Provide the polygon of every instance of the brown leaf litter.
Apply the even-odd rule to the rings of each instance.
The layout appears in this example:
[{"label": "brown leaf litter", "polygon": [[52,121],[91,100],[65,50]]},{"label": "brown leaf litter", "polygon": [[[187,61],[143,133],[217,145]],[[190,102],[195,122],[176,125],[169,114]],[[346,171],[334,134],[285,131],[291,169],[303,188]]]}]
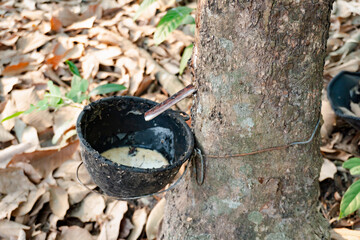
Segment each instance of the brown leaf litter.
[{"label": "brown leaf litter", "polygon": [[[83,77],[89,80],[90,90],[101,84],[116,83],[125,85],[128,89],[112,95],[135,95],[161,101],[190,83],[191,77],[188,69],[183,76],[178,76],[178,69],[182,51],[193,41],[193,37],[177,30],[163,43],[158,46],[154,45],[152,37],[156,26],[165,10],[175,6],[175,1],[157,1],[134,22],[132,18],[139,6],[138,1],[122,0],[101,1],[97,3],[80,2],[76,0],[51,2],[33,0],[21,1],[13,0],[0,3],[0,12],[4,17],[0,19],[0,48],[1,118],[8,116],[18,111],[23,111],[43,97],[47,81],[54,81],[64,93],[70,87],[71,75],[63,61],[70,59],[78,66]],[[76,182],[75,171],[79,163],[78,141],[63,136],[74,128],[79,109],[68,107],[55,111],[43,111],[25,115],[1,124],[0,129],[0,192],[2,196],[0,203],[0,237],[7,239],[23,239],[27,236],[36,239],[135,239],[142,238],[155,239],[162,218],[165,199],[161,201],[150,211],[157,201],[153,198],[131,202],[115,201],[91,192]],[[340,165],[352,156],[360,156],[358,147],[360,135],[335,115],[324,98],[322,111],[324,122],[321,132],[323,143],[321,149],[324,161],[320,182],[321,188],[321,211],[335,229],[331,231],[333,239],[358,239],[359,219],[354,215],[341,220],[337,219],[341,198],[353,179]],[[336,0],[331,20],[330,35],[324,73],[326,83],[341,70],[357,71],[359,67],[359,43],[360,7],[357,1]],[[96,188],[85,169],[81,167],[79,176],[91,189]],[[185,101],[177,105],[183,110],[188,110],[191,102]],[[95,96],[90,100],[96,100],[101,96]]]},{"label": "brown leaf litter", "polygon": [[[102,84],[109,83],[123,84],[127,89],[112,95],[131,95],[150,98],[157,101],[163,100],[189,83],[191,77],[189,70],[180,77],[177,73],[182,50],[192,42],[193,38],[178,30],[162,44],[155,46],[152,39],[155,28],[165,10],[175,6],[175,1],[159,1],[152,5],[136,22],[132,19],[139,6],[138,2],[127,0],[100,1],[99,3],[86,3],[75,0],[55,2],[48,2],[33,0],[22,1],[12,0],[0,4],[0,12],[4,17],[0,19],[0,73],[1,92],[0,117],[2,119],[18,111],[24,111],[43,98],[49,79],[58,85],[63,93],[69,90],[72,75],[63,61],[70,60],[76,64],[82,76],[90,81],[90,90]],[[79,169],[79,176],[89,189],[83,187],[77,181],[75,172],[80,162],[78,147],[79,143],[74,134],[76,119],[81,109],[68,106],[55,111],[52,109],[19,116],[0,125],[0,216],[0,238],[9,239],[109,239],[134,239],[146,237],[145,227],[149,210],[158,202],[153,197],[132,202],[118,201],[93,193],[89,190],[96,187],[84,167]],[[146,231],[153,236],[157,234],[159,222],[162,215],[161,211],[152,218]],[[177,105],[183,110],[189,110],[189,102]],[[96,100],[102,96],[93,96],[90,101]]]}]

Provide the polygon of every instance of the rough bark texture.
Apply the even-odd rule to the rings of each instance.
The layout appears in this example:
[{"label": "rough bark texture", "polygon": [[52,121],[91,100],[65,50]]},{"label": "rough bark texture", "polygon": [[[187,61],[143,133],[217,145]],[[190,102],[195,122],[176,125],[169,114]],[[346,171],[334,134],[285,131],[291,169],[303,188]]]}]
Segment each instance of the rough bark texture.
[{"label": "rough bark texture", "polygon": [[[222,155],[248,152],[259,149],[286,144],[295,141],[308,139],[316,124],[320,114],[320,98],[322,86],[322,73],[332,0],[282,0],[278,1],[262,0],[198,0],[196,44],[193,61],[198,92],[195,98],[193,113],[193,125],[198,144],[205,154]],[[318,178],[322,160],[319,154],[319,139],[317,135],[312,143],[246,157],[222,158],[207,158],[205,182],[202,186],[197,186],[193,171],[173,193],[167,195],[167,204],[161,239],[169,240],[196,239],[264,239],[268,240],[303,239],[329,239],[327,224],[317,211],[318,185]]]}]

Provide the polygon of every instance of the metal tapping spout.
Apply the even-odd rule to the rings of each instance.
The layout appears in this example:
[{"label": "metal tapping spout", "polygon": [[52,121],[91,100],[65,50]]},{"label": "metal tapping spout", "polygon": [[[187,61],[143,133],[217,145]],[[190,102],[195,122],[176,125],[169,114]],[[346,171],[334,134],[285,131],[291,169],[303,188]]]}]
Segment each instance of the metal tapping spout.
[{"label": "metal tapping spout", "polygon": [[196,87],[192,84],[190,84],[161,103],[157,105],[149,110],[144,114],[145,121],[149,121],[153,119],[174,105],[180,101],[196,92]]}]

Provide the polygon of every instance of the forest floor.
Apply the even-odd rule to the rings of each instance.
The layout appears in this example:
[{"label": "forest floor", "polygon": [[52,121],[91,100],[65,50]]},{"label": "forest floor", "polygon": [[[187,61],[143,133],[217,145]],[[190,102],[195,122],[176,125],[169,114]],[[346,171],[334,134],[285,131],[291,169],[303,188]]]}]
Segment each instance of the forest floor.
[{"label": "forest floor", "polygon": [[[191,83],[190,69],[179,75],[179,66],[182,53],[193,41],[192,29],[186,25],[170,34],[162,44],[156,45],[153,38],[158,22],[168,9],[177,6],[175,1],[159,0],[142,13],[137,20],[132,20],[140,6],[136,0],[112,0],[97,2],[76,0],[62,1],[28,0],[9,0],[0,3],[0,82],[1,86],[0,105],[1,119],[20,111],[24,111],[44,97],[50,80],[60,88],[61,93],[70,92],[72,75],[64,60],[72,60],[79,69],[83,78],[89,80],[89,91],[109,82],[124,85],[126,89],[116,93],[90,97],[89,102],[105,96],[120,95],[138,96],[159,102]],[[35,111],[3,122],[0,127],[0,239],[34,239],[38,240],[53,239],[102,239],[155,239],[162,216],[165,202],[162,196],[142,198],[138,200],[126,201],[112,199],[92,192],[78,184],[75,173],[81,161],[75,129],[76,120],[81,108],[66,106],[56,110]],[[326,87],[331,79],[342,70],[358,72],[360,64],[360,1],[337,0],[331,18],[331,26],[324,72],[324,91],[322,111],[324,121],[321,131],[322,141],[321,152],[324,158],[324,163],[319,181],[321,192],[319,202],[321,212],[332,226],[332,239],[360,239],[360,216],[354,213],[343,219],[338,218],[341,199],[347,189],[355,179],[342,166],[343,162],[354,156],[360,156],[359,145],[360,133],[343,120],[335,116],[326,97]],[[85,168],[81,168],[78,175],[91,188],[95,188]],[[187,113],[190,109],[190,103],[183,103],[178,106]],[[190,3],[189,7],[195,8],[196,4]],[[164,83],[164,78],[173,80]]]}]

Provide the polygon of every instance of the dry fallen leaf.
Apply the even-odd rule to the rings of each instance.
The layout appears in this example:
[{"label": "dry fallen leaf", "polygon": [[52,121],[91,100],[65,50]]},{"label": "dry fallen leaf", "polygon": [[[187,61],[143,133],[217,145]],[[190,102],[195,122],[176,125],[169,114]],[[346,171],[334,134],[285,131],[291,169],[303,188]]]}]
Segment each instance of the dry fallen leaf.
[{"label": "dry fallen leaf", "polygon": [[7,46],[13,46],[19,38],[19,36],[15,34],[11,34],[10,36],[1,40],[0,43],[1,43]]},{"label": "dry fallen leaf", "polygon": [[92,16],[94,17],[91,17],[87,19],[80,21],[76,22],[72,24],[66,28],[66,31],[72,30],[83,29],[88,29],[92,27],[94,23],[95,19],[96,21],[96,16]]},{"label": "dry fallen leaf", "polygon": [[15,166],[12,167],[23,169],[24,173],[26,174],[29,179],[30,180],[34,183],[40,183],[40,182],[42,178],[40,174],[33,168],[33,166],[28,163],[23,162],[19,162],[13,165]]},{"label": "dry fallen leaf", "polygon": [[319,180],[320,182],[328,178],[334,179],[334,175],[337,171],[337,169],[335,165],[335,164],[327,159],[324,159],[323,165],[322,165],[320,173]]},{"label": "dry fallen leaf", "polygon": [[50,214],[49,218],[48,216],[49,228],[51,229],[55,229],[53,230],[57,229],[57,224],[59,220],[61,220],[58,216],[54,214]]},{"label": "dry fallen leaf", "polygon": [[82,44],[78,44],[73,47],[67,50],[61,51],[61,54],[57,55],[57,53],[53,56],[49,58],[46,60],[46,64],[51,65],[53,69],[57,69],[58,65],[66,60],[80,58],[82,55],[84,50],[84,46]]},{"label": "dry fallen leaf", "polygon": [[55,16],[61,23],[63,27],[69,26],[75,22],[79,21],[80,17],[78,16],[67,7],[63,7],[55,11],[53,16]]},{"label": "dry fallen leaf", "polygon": [[[77,167],[78,167],[81,162],[74,160],[69,160],[65,162],[55,171],[53,176],[56,178],[62,178],[65,180],[72,180],[77,181],[76,174]],[[81,180],[84,184],[91,184],[92,182],[91,178],[88,172],[84,166],[79,168],[78,175]]]},{"label": "dry fallen leaf", "polygon": [[133,95],[138,91],[139,87],[141,84],[144,78],[143,77],[143,70],[140,70],[133,74],[130,81],[130,87],[129,92],[132,96]]},{"label": "dry fallen leaf", "polygon": [[345,1],[343,1],[339,0],[341,1],[336,1],[334,4],[334,12],[336,16],[344,18],[348,18],[351,14],[351,12],[347,5]]},{"label": "dry fallen leaf", "polygon": [[12,168],[7,168],[5,169],[0,169],[0,193],[7,194],[19,191],[23,191],[25,192],[31,190],[36,190],[36,188],[34,184],[30,182],[28,178],[24,175],[24,173],[22,169]]},{"label": "dry fallen leaf", "polygon": [[124,14],[122,11],[119,11],[112,19],[108,20],[101,20],[99,24],[100,26],[105,27],[113,26],[119,23],[119,21],[120,23]]},{"label": "dry fallen leaf", "polygon": [[64,57],[64,59],[75,59],[79,58],[83,55],[84,49],[85,49],[83,44],[79,44],[79,43],[77,44],[73,47],[65,52]]},{"label": "dry fallen leaf", "polygon": [[24,230],[22,229],[20,229],[18,238],[16,239],[19,240],[26,240],[26,234]]},{"label": "dry fallen leaf", "polygon": [[134,226],[134,228],[131,232],[130,237],[129,235],[128,240],[135,240],[139,237],[146,222],[147,215],[145,207],[141,209],[137,209],[134,213],[132,217],[132,221]]},{"label": "dry fallen leaf", "polygon": [[58,149],[44,150],[38,150],[34,152],[15,155],[9,163],[8,166],[11,166],[19,162],[26,162],[31,164],[41,175],[44,178],[55,169],[59,167],[62,163],[70,159],[77,149],[79,144],[79,140],[77,140],[70,143],[66,146]]},{"label": "dry fallen leaf", "polygon": [[105,213],[109,221],[107,221],[102,225],[100,234],[97,240],[117,240],[119,235],[120,225],[120,223],[124,215],[127,211],[128,210],[127,203],[126,201],[113,201],[107,205],[106,213]]},{"label": "dry fallen leaf", "polygon": [[[48,238],[45,237],[47,237],[47,233],[42,231],[36,231],[38,232],[34,232],[32,235],[33,238],[31,239],[36,240],[44,240],[48,239],[49,240],[52,238],[50,238],[50,234],[53,232],[50,233]],[[54,239],[52,239],[52,240],[56,240]]]},{"label": "dry fallen leaf", "polygon": [[102,7],[98,4],[91,4],[93,5],[89,5],[88,8],[82,15],[83,18],[88,18],[92,16],[96,16],[97,21],[98,20],[101,19],[102,15],[102,11],[103,11]]},{"label": "dry fallen leaf", "polygon": [[[86,188],[78,183],[78,182],[66,180],[62,180],[60,179],[58,180],[57,181],[58,185],[67,191],[69,198],[69,203],[72,205],[80,202],[87,196],[90,191]],[[94,188],[97,186],[95,185],[91,186],[87,186],[90,188]]]},{"label": "dry fallen leaf", "polygon": [[337,160],[345,161],[349,159],[349,158],[353,156],[353,154],[348,153],[342,150],[338,149],[329,148],[329,146],[325,145],[327,146],[324,146],[320,147],[320,150],[324,157],[328,159]]},{"label": "dry fallen leaf", "polygon": [[163,63],[162,66],[170,73],[175,75],[179,73],[179,64],[175,64],[172,62],[165,62],[167,63]]},{"label": "dry fallen leaf", "polygon": [[34,146],[30,143],[19,143],[21,144],[13,145],[12,145],[0,151],[0,168],[5,168],[14,155],[22,153],[28,149],[32,148]]},{"label": "dry fallen leaf", "polygon": [[11,50],[10,49],[6,50],[0,51],[0,56],[2,56],[2,58],[0,60],[0,65],[9,64],[11,62],[14,57],[15,59],[18,53],[16,50]]},{"label": "dry fallen leaf", "polygon": [[63,136],[65,132],[76,125],[76,121],[82,109],[74,107],[68,106],[60,108],[58,111],[55,112],[53,129],[54,133],[53,142],[55,143]]},{"label": "dry fallen leaf", "polygon": [[46,202],[47,204],[50,200],[50,194],[49,192],[45,192],[35,204],[30,214],[30,216],[34,216],[38,214],[43,207]]},{"label": "dry fallen leaf", "polygon": [[122,239],[124,239],[128,237],[131,231],[134,227],[129,218],[125,218],[121,221],[121,225],[120,229],[121,229],[119,236]]},{"label": "dry fallen leaf", "polygon": [[147,220],[145,229],[148,240],[151,240],[156,239],[162,219],[164,214],[164,210],[166,202],[165,198],[162,198],[155,206],[150,213],[149,216]]},{"label": "dry fallen leaf", "polygon": [[350,108],[353,113],[358,117],[360,117],[360,105],[352,102],[350,102]]},{"label": "dry fallen leaf", "polygon": [[60,187],[53,186],[51,187],[50,188],[50,207],[52,211],[59,219],[63,219],[66,213],[69,208],[68,195],[66,191]]},{"label": "dry fallen leaf", "polygon": [[4,125],[0,124],[0,142],[6,142],[14,139],[14,136],[7,131],[3,126]]},{"label": "dry fallen leaf", "polygon": [[55,55],[52,57],[47,59],[45,63],[52,66],[53,69],[57,69],[58,65],[62,62],[64,61],[64,56],[63,54],[61,55]]},{"label": "dry fallen leaf", "polygon": [[4,68],[3,72],[2,70],[2,75],[5,76],[10,76],[17,75],[25,71],[29,70],[28,65],[29,67],[29,62],[20,62],[20,63],[12,65],[10,65]]},{"label": "dry fallen leaf", "polygon": [[20,38],[17,42],[17,50],[18,50],[25,54],[40,47],[52,39],[54,37],[50,37],[43,34],[37,31],[35,31],[29,33],[24,36],[20,37]]},{"label": "dry fallen leaf", "polygon": [[110,46],[105,49],[92,52],[91,54],[95,56],[96,57],[100,64],[107,66],[113,66],[114,64],[113,60],[112,59],[119,56],[122,52],[122,50],[118,47],[112,46]]},{"label": "dry fallen leaf", "polygon": [[62,24],[60,20],[57,18],[58,17],[52,16],[50,20],[51,28],[51,30],[56,32],[60,32],[62,28]]},{"label": "dry fallen leaf", "polygon": [[102,215],[103,215],[103,211],[105,207],[105,203],[104,199],[101,195],[94,193],[90,193],[81,203],[79,207],[70,213],[71,216],[79,218],[82,222],[96,221],[96,219]]},{"label": "dry fallen leaf", "polygon": [[5,220],[0,220],[0,237],[7,239],[15,239],[19,237],[21,229],[22,230],[29,230],[30,228],[29,226],[23,225],[13,221]]},{"label": "dry fallen leaf", "polygon": [[355,230],[351,230],[347,228],[335,228],[331,230],[330,229],[331,239],[336,240],[359,240],[360,238],[360,231]]},{"label": "dry fallen leaf", "polygon": [[30,192],[26,191],[18,190],[20,191],[13,192],[6,195],[0,202],[0,219],[6,218],[4,217],[10,218],[11,212],[17,208],[18,208],[19,204],[26,201],[29,193]]},{"label": "dry fallen leaf", "polygon": [[46,240],[58,240],[59,239],[58,232],[57,231],[53,231],[52,233],[51,231]]},{"label": "dry fallen leaf", "polygon": [[353,51],[358,46],[360,38],[360,31],[358,31],[353,34],[352,34],[350,38],[346,40],[345,44],[342,45],[342,47],[335,51],[330,53],[329,55],[331,56],[346,55]]},{"label": "dry fallen leaf", "polygon": [[35,190],[33,190],[30,192],[26,202],[22,203],[12,214],[14,216],[22,216],[29,213],[35,204],[38,199],[45,193],[45,188],[42,187]]},{"label": "dry fallen leaf", "polygon": [[35,128],[31,126],[27,126],[20,132],[16,132],[16,135],[20,143],[27,143],[25,142],[31,143],[33,147],[29,149],[28,149],[24,152],[32,152],[41,146],[40,145],[39,140],[37,132]]},{"label": "dry fallen leaf", "polygon": [[44,19],[44,11],[40,10],[31,10],[23,9],[20,13],[23,18],[26,18],[32,20],[40,20]]},{"label": "dry fallen leaf", "polygon": [[[1,118],[6,118],[4,117],[9,116],[13,114],[17,111],[15,106],[12,100],[8,100],[6,103],[5,107],[2,113],[1,114]],[[14,118],[6,121],[2,122],[3,127],[8,131],[11,131],[12,129],[15,125],[15,120]]]},{"label": "dry fallen leaf", "polygon": [[81,67],[83,71],[82,75],[84,79],[89,79],[90,77],[92,78],[95,76],[99,69],[99,62],[97,58],[93,55],[90,54],[86,55],[80,59],[82,65],[81,66]]},{"label": "dry fallen leaf", "polygon": [[354,59],[344,63],[338,66],[328,69],[324,69],[324,75],[329,75],[333,77],[339,73],[339,72],[343,71],[347,71],[356,72],[359,68],[360,59],[358,58],[359,59]]},{"label": "dry fallen leaf", "polygon": [[[20,111],[25,111],[29,109],[31,103],[32,104],[36,104],[39,100],[39,98],[34,90],[36,88],[32,87],[31,88],[23,90],[14,90],[11,92],[11,96],[14,101],[17,110]],[[52,126],[53,122],[53,116],[47,111],[36,111],[29,114],[22,115],[21,117],[23,121],[27,124],[36,128],[39,132],[43,131],[47,128]]]},{"label": "dry fallen leaf", "polygon": [[8,94],[13,88],[13,86],[19,83],[19,78],[17,77],[2,77],[0,80],[1,82],[2,90],[4,95]]},{"label": "dry fallen leaf", "polygon": [[63,226],[59,229],[61,230],[61,234],[59,238],[59,240],[73,240],[77,239],[86,240],[93,240],[93,238],[91,234],[86,230],[77,226],[73,226],[69,227],[65,226]]},{"label": "dry fallen leaf", "polygon": [[342,0],[338,0],[334,6],[334,11],[335,15],[342,18],[346,18],[350,17],[352,13],[358,13],[359,11],[359,6],[356,6],[357,2],[353,3]]},{"label": "dry fallen leaf", "polygon": [[323,93],[321,109],[321,112],[324,122],[321,127],[320,133],[323,138],[328,138],[332,132],[334,126],[336,122],[336,117],[335,113],[332,109],[331,105],[327,99],[326,95],[327,94]]}]

